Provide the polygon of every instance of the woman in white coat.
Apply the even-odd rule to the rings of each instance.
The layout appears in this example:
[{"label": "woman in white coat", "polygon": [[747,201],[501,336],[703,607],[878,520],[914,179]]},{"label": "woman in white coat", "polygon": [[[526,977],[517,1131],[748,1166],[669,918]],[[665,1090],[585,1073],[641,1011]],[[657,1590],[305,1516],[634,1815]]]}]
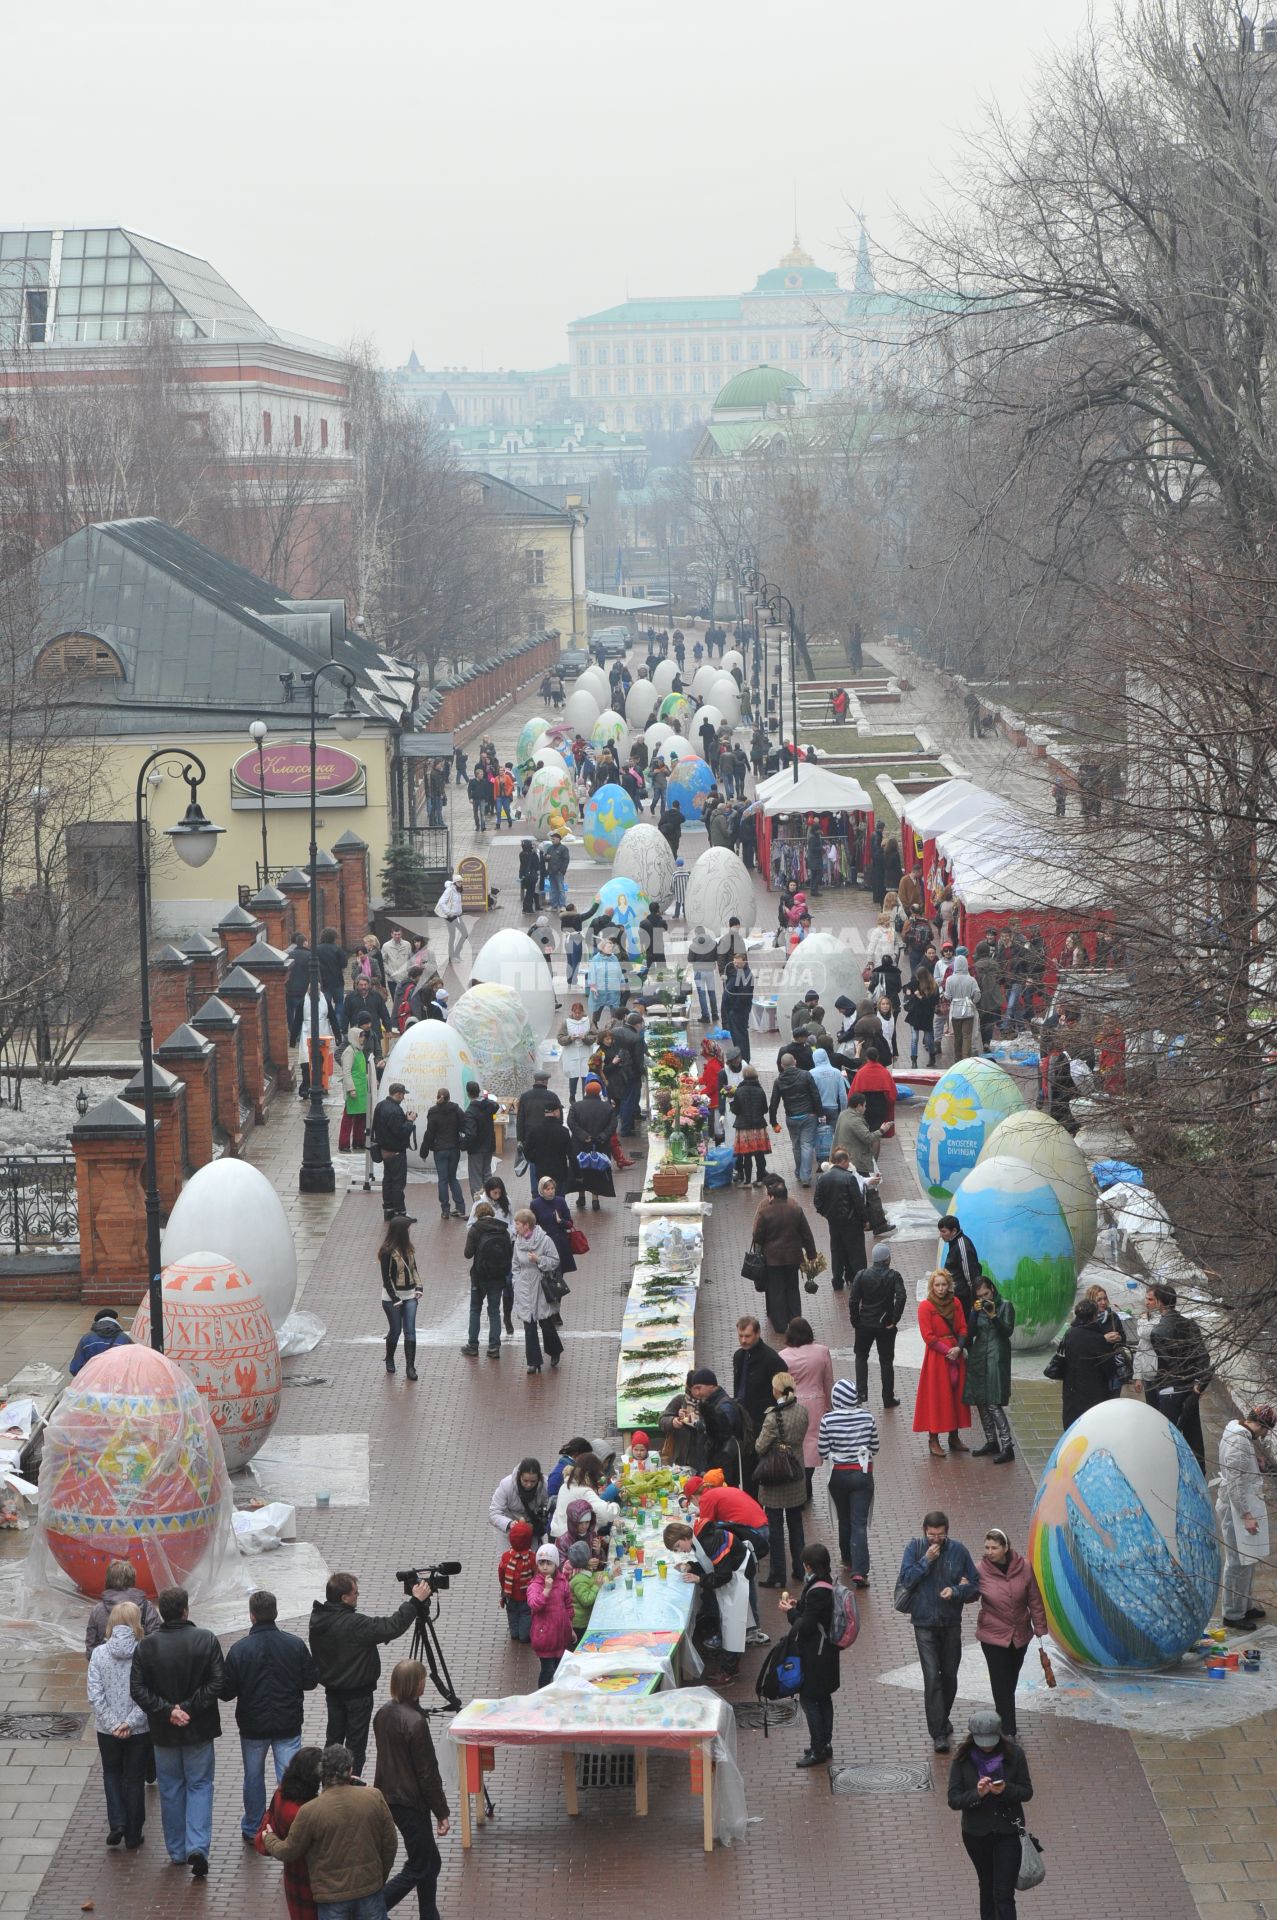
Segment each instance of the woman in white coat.
[{"label": "woman in white coat", "polygon": [[577,1457],[565,1472],[557,1496],[550,1523],[550,1538],[559,1540],[566,1531],[568,1507],[575,1501],[586,1501],[592,1509],[596,1526],[601,1529],[610,1528],[620,1516],[620,1505],[602,1498],[607,1468],[605,1462],[594,1451]]},{"label": "woman in white coat", "polygon": [[453,875],[446,882],[438,899],[435,910],[437,916],[445,920],[448,927],[448,962],[453,963],[469,936],[463,917],[463,905],[460,875]]},{"label": "woman in white coat", "polygon": [[563,1349],[555,1323],[558,1299],[551,1300],[544,1291],[544,1278],[559,1270],[559,1258],[557,1250],[530,1210],[523,1207],[514,1215],[515,1233],[513,1244],[512,1281],[515,1311],[524,1324],[527,1374],[539,1374],[542,1369],[542,1341],[552,1369],[558,1368]]},{"label": "woman in white coat", "polygon": [[568,1014],[561,1026],[558,1036],[561,1050],[559,1064],[568,1081],[569,1101],[576,1101],[579,1083],[587,1074],[592,1043],[592,1025],[582,1000],[574,999],[570,1005]]},{"label": "woman in white coat", "polygon": [[1251,1602],[1251,1589],[1256,1565],[1269,1557],[1269,1531],[1258,1442],[1277,1425],[1277,1411],[1271,1405],[1256,1405],[1244,1417],[1228,1421],[1219,1442],[1219,1474],[1216,1514],[1225,1548],[1221,1608],[1224,1627],[1246,1630],[1265,1615],[1265,1609]]}]

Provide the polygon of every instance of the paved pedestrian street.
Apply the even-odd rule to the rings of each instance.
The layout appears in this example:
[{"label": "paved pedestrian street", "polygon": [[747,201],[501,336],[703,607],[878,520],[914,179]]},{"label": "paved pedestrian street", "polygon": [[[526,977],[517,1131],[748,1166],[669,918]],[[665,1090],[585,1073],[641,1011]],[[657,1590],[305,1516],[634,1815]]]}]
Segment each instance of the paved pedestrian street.
[{"label": "paved pedestrian street", "polygon": [[[1018,1377],[1011,1412],[1020,1450],[1009,1469],[968,1457],[933,1460],[909,1420],[917,1374],[901,1370],[901,1409],[883,1412],[871,1372],[871,1401],[882,1435],[871,1540],[872,1581],[835,1703],[834,1764],[889,1775],[888,1791],[834,1793],[829,1770],[797,1771],[802,1722],[738,1732],[750,1823],[743,1843],[705,1855],[682,1760],[653,1758],[649,1815],[637,1820],[628,1790],[583,1790],[577,1820],[566,1816],[557,1754],[498,1748],[493,1817],[464,1858],[455,1826],[444,1842],[438,1905],[443,1918],[532,1911],[574,1920],[613,1906],[644,1914],[670,1907],[754,1919],[790,1910],[878,1917],[974,1914],[975,1886],[945,1794],[948,1758],[932,1754],[918,1690],[882,1678],[917,1665],[909,1623],[890,1600],[901,1553],[928,1508],[941,1506],[977,1560],[990,1524],[1023,1548],[1036,1473],[1058,1433],[1058,1387]],[[613,1390],[619,1327],[636,1231],[626,1203],[641,1175],[617,1175],[618,1198],[584,1220],[592,1245],[572,1280],[561,1369],[528,1378],[519,1336],[495,1360],[463,1358],[464,1223],[440,1221],[430,1185],[409,1187],[425,1295],[419,1322],[416,1384],[384,1372],[376,1252],[382,1225],[378,1196],[340,1190],[331,1202],[294,1200],[301,1103],[283,1103],[251,1145],[293,1210],[309,1213],[304,1305],[328,1325],[325,1342],[284,1371],[314,1382],[287,1388],[277,1432],[323,1444],[325,1435],[368,1435],[369,1503],[298,1509],[298,1531],[331,1568],[357,1572],[363,1610],[389,1613],[401,1600],[394,1570],[454,1558],[464,1565],[439,1608],[440,1643],[463,1700],[526,1691],[535,1683],[536,1656],[509,1641],[497,1602],[498,1537],[486,1517],[493,1486],[528,1452],[548,1466],[572,1433],[615,1435]],[[1196,1914],[1277,1915],[1277,1713],[1195,1740],[1160,1739],[1030,1706],[1021,1719],[1035,1789],[1028,1819],[1045,1850],[1047,1882],[1021,1909],[1042,1919],[1191,1920]],[[166,1865],[154,1792],[141,1851],[109,1850],[91,1721],[79,1743],[0,1743],[0,1920],[68,1920],[91,1903],[98,1920],[283,1914],[279,1869],[241,1844],[238,1743],[231,1708],[224,1709],[209,1877],[202,1886]],[[714,1191],[696,1333],[697,1358],[729,1383],[736,1317],[757,1301],[739,1269],[756,1203],[752,1192]],[[82,1659],[9,1659],[0,1624],[0,1707],[85,1709]],[[909,1107],[901,1106],[899,1135],[883,1149],[887,1214],[919,1199]],[[846,1307],[825,1279],[807,1305],[817,1338],[835,1350],[835,1374],[852,1371]],[[866,895],[824,894],[816,923],[864,940],[873,921]],[[492,861],[503,888],[501,913],[475,926],[477,942],[497,924],[522,925],[512,870],[517,831]],[[39,1320],[47,1358],[61,1364],[85,1315],[65,1309]],[[930,1268],[934,1241],[920,1234],[897,1241],[895,1259],[912,1290]],[[34,1308],[0,1312],[0,1346],[27,1354]],[[819,1475],[807,1536],[837,1543]],[[762,1652],[750,1650],[728,1699],[747,1704]],[[450,1797],[456,1783],[444,1712],[433,1722]],[[310,1696],[304,1738],[323,1743],[323,1700]],[[505,713],[494,732],[504,748],[532,706]],[[774,1593],[761,1593],[764,1627],[780,1632]],[[754,1053],[769,1086],[777,1035]],[[972,1691],[954,1709],[957,1726],[988,1695]],[[774,925],[773,899],[758,886],[758,922]],[[1227,1412],[1218,1398],[1210,1410],[1211,1444]],[[793,1172],[784,1133],[773,1163]],[[383,1649],[383,1678],[407,1640]],[[253,1571],[269,1587],[273,1562],[263,1557]],[[22,1536],[6,1537],[5,1558],[21,1550]],[[515,1188],[509,1150],[500,1170]]]}]

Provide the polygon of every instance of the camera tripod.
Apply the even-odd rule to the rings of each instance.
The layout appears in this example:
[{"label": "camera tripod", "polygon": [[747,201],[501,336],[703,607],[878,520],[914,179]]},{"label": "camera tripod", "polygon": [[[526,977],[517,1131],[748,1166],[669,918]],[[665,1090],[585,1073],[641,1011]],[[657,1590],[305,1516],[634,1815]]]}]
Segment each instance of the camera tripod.
[{"label": "camera tripod", "polygon": [[438,1599],[433,1594],[429,1600],[416,1602],[416,1620],[410,1645],[410,1657],[421,1661],[425,1666],[432,1685],[440,1697],[442,1704],[422,1710],[429,1715],[460,1712],[463,1703],[454,1686],[435,1625],[438,1609]]}]

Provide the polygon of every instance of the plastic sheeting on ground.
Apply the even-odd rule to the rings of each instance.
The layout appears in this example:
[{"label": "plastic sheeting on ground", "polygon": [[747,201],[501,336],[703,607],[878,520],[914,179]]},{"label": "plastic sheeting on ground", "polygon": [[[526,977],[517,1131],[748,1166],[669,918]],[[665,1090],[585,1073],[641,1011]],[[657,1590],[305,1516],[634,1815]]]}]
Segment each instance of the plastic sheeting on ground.
[{"label": "plastic sheeting on ground", "polygon": [[313,1351],[326,1336],[327,1326],[317,1315],[304,1310],[294,1309],[285,1318],[278,1330],[278,1341],[281,1358],[295,1357]]}]

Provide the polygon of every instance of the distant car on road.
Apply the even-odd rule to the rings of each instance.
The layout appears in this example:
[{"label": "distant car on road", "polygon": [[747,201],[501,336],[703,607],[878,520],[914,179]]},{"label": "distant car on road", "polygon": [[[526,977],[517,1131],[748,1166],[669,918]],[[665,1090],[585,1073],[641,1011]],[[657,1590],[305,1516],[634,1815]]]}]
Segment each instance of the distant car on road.
[{"label": "distant car on road", "polygon": [[633,644],[633,636],[627,627],[620,626],[597,628],[590,636],[590,648],[600,650],[605,658],[615,659],[626,658]]},{"label": "distant car on road", "polygon": [[584,648],[570,648],[562,650],[555,665],[565,679],[575,679],[590,663],[590,656]]}]

